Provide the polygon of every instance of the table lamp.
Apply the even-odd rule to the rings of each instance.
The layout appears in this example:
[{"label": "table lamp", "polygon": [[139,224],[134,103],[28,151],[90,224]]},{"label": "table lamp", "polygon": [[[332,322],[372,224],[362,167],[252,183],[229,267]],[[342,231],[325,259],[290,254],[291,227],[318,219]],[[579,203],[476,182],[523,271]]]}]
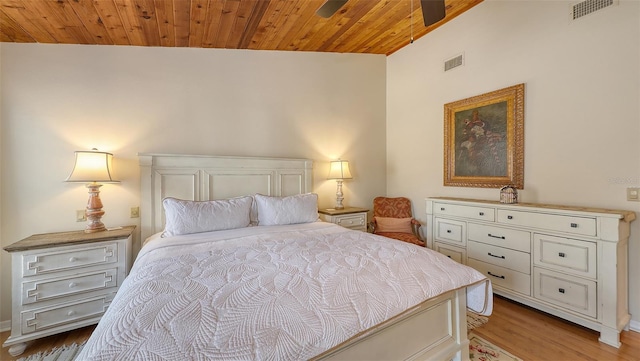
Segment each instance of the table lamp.
[{"label": "table lamp", "polygon": [[338,160],[336,161],[331,161],[330,166],[330,170],[329,174],[328,179],[335,179],[337,183],[336,204],[335,209],[345,209],[342,203],[343,199],[342,187],[342,183],[344,179],[352,179],[349,167],[349,162],[344,160]]},{"label": "table lamp", "polygon": [[90,233],[104,231],[107,229],[101,221],[102,216],[106,213],[102,209],[103,205],[99,196],[101,183],[120,183],[113,179],[112,170],[112,160],[113,156],[111,153],[101,152],[94,148],[90,151],[76,151],[74,167],[65,182],[87,183],[89,197],[85,212],[86,217],[89,223],[85,229],[85,233]]}]

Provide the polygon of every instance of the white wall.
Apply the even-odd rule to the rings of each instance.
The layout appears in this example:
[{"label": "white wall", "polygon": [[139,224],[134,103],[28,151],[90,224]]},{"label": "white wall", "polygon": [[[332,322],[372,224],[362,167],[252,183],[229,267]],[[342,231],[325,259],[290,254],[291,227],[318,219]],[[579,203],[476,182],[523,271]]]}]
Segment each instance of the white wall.
[{"label": "white wall", "polygon": [[[7,289],[3,288],[4,272],[5,256],[0,253],[0,270],[2,270],[2,274],[0,274],[0,331],[10,326],[10,320],[3,318],[1,312],[4,298],[10,299],[10,295],[4,296],[10,293],[10,289],[7,285]],[[2,215],[2,180],[3,158],[2,156],[3,152],[3,144],[5,143],[0,141],[0,245],[2,245],[2,221],[1,223]],[[0,56],[0,140],[2,140],[2,110],[3,106],[2,95],[2,70],[2,59]]]},{"label": "white wall", "polygon": [[[499,190],[443,186],[443,104],[525,82],[525,187],[520,193],[522,201],[634,210],[640,214],[640,203],[626,201],[626,187],[640,185],[640,2],[621,0],[619,5],[592,14],[570,23],[568,17],[570,2],[562,1],[486,1],[425,37],[387,58],[387,191],[389,195],[407,195],[412,199],[416,214],[422,221],[426,220],[424,197],[430,196],[454,196],[482,199],[498,200]],[[630,246],[630,306],[635,326],[640,328],[640,283],[637,276],[640,272],[640,219],[632,223]],[[444,73],[443,61],[464,52],[466,65]]]},{"label": "white wall", "polygon": [[[101,196],[106,214],[103,220],[107,226],[139,224],[139,219],[129,219],[129,208],[140,204],[137,152],[145,152],[309,158],[314,160],[314,188],[319,194],[321,208],[335,205],[336,182],[326,180],[329,161],[341,157],[350,161],[354,179],[344,183],[345,205],[369,207],[373,198],[386,191],[385,146],[385,123],[386,61],[384,56],[368,55],[196,49],[85,46],[70,45],[12,44],[1,44],[2,84],[2,119],[1,238],[3,247],[35,233],[83,229],[85,224],[75,222],[75,210],[84,208],[89,194],[82,185],[63,182],[72,168],[75,150],[98,149],[114,153],[114,169],[122,183],[102,186]],[[10,320],[9,255],[2,250],[0,320]]]}]

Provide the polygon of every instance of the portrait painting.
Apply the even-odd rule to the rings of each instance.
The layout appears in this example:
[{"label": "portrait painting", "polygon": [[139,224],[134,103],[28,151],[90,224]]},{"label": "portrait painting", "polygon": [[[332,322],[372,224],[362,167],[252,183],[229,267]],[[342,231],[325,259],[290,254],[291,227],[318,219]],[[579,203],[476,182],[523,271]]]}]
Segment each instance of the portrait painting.
[{"label": "portrait painting", "polygon": [[511,87],[445,104],[444,186],[485,187],[499,188],[508,185],[521,189],[524,185],[524,133],[524,83]]}]

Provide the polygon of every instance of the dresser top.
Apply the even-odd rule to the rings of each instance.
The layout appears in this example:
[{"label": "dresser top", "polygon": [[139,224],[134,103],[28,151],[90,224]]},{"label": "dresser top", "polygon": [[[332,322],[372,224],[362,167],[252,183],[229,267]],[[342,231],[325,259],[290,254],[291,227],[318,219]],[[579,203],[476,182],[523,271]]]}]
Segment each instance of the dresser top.
[{"label": "dresser top", "polygon": [[42,248],[47,248],[56,246],[67,245],[105,241],[126,238],[132,234],[137,226],[124,226],[123,228],[91,233],[86,233],[83,231],[77,231],[50,233],[33,235],[3,248],[5,251],[10,252],[23,251]]},{"label": "dresser top", "polygon": [[497,201],[483,200],[448,197],[429,197],[428,200],[439,201],[466,202],[482,204],[486,204],[503,207],[508,207],[512,209],[516,209],[519,207],[540,208],[575,212],[596,213],[604,215],[616,216],[618,218],[622,219],[626,222],[632,222],[636,217],[635,211],[619,210],[589,207],[568,206],[540,203],[522,203],[508,204]]}]

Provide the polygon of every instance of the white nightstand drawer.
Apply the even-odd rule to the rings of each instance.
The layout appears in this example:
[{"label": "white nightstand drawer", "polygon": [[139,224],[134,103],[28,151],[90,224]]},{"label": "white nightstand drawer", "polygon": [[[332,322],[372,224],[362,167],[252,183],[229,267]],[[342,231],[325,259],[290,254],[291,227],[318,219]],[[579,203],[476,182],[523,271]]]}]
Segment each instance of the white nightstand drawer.
[{"label": "white nightstand drawer", "polygon": [[350,207],[346,207],[343,209],[319,209],[318,212],[321,220],[339,225],[346,228],[359,231],[367,232],[367,214],[368,210],[363,208]]},{"label": "white nightstand drawer", "polygon": [[597,275],[597,251],[596,243],[587,241],[572,239],[541,234],[534,234],[534,265],[553,269],[595,279]]},{"label": "white nightstand drawer", "polygon": [[516,225],[563,232],[588,236],[596,236],[596,219],[585,217],[567,216],[555,214],[549,214],[498,209],[498,222],[512,225]]},{"label": "white nightstand drawer", "polygon": [[40,252],[27,254],[22,257],[22,272],[24,277],[61,271],[100,264],[116,263],[118,260],[118,243],[102,243],[98,245],[77,246],[63,251],[58,250],[54,251],[41,250]]},{"label": "white nightstand drawer", "polygon": [[351,215],[338,216],[335,223],[343,227],[350,228],[360,228],[365,227],[366,223],[366,218],[364,214],[355,214]]},{"label": "white nightstand drawer", "polygon": [[466,245],[466,237],[464,237],[466,227],[466,223],[453,220],[436,218],[435,223],[436,240],[445,241],[460,245],[462,246]]},{"label": "white nightstand drawer", "polygon": [[69,304],[59,305],[49,308],[44,308],[25,311],[21,313],[21,317],[22,333],[25,334],[51,328],[72,324],[83,320],[94,319],[98,319],[105,313],[115,294],[115,292],[101,297],[79,301]]},{"label": "white nightstand drawer", "polygon": [[511,229],[472,223],[468,223],[468,240],[472,240],[495,245],[529,253],[531,252],[531,234],[530,232]]},{"label": "white nightstand drawer", "polygon": [[459,205],[446,203],[437,203],[437,202],[433,204],[433,213],[437,215],[444,215],[468,218],[487,221],[491,222],[495,221],[495,211],[493,208],[472,206]]},{"label": "white nightstand drawer", "polygon": [[466,259],[466,250],[463,248],[437,242],[435,242],[434,246],[434,250],[445,255],[450,258],[459,263],[464,264]]},{"label": "white nightstand drawer", "polygon": [[521,252],[505,248],[472,241],[468,241],[468,257],[491,264],[506,268],[527,274],[531,274],[530,266],[531,262],[530,253]]},{"label": "white nightstand drawer", "polygon": [[531,277],[530,275],[480,261],[468,257],[468,265],[486,275],[494,285],[527,295],[531,295]]},{"label": "white nightstand drawer", "polygon": [[535,297],[546,301],[561,307],[569,309],[594,318],[597,318],[596,282],[547,270],[534,269],[534,289]]},{"label": "white nightstand drawer", "polygon": [[22,303],[24,305],[59,297],[65,297],[98,290],[104,290],[117,286],[117,269],[113,268],[80,275],[67,277],[24,282],[22,288],[23,288]]}]

